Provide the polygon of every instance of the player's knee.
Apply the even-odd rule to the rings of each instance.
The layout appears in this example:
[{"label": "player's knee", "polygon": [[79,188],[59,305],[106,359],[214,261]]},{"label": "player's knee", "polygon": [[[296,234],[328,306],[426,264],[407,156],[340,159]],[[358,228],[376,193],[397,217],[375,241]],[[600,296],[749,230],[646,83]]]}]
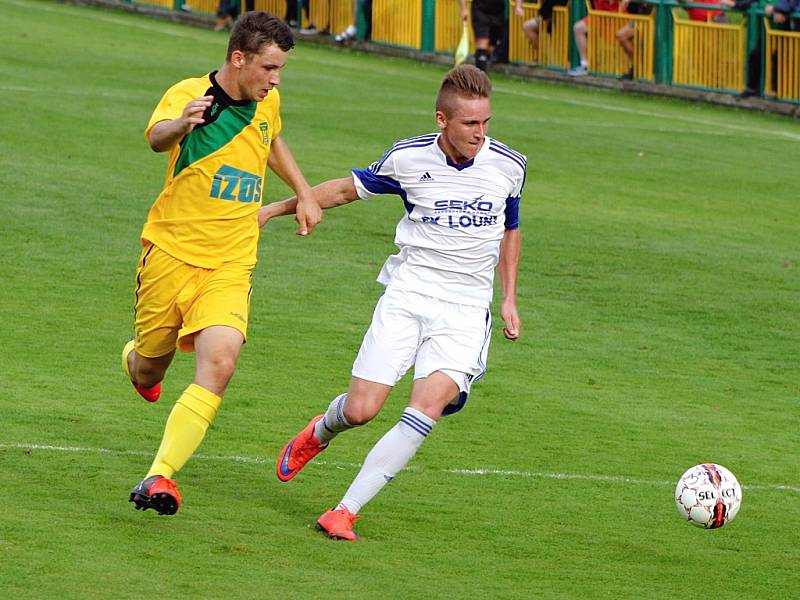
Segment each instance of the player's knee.
[{"label": "player's knee", "polygon": [[372,403],[366,402],[353,402],[349,396],[343,410],[346,421],[353,426],[359,426],[365,424],[374,418],[378,412],[375,408]]},{"label": "player's knee", "polygon": [[209,376],[213,378],[219,385],[226,386],[229,381],[233,376],[236,366],[236,357],[222,354],[210,358],[203,366]]}]

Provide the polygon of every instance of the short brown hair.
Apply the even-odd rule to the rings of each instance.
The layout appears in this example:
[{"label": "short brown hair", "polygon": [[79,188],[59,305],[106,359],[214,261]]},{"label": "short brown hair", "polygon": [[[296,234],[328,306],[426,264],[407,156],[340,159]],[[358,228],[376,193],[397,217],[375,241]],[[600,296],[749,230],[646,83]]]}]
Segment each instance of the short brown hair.
[{"label": "short brown hair", "polygon": [[452,114],[453,102],[453,97],[472,98],[489,98],[491,94],[492,84],[485,72],[472,65],[466,64],[460,64],[448,72],[442,82],[436,101],[436,110],[442,112],[448,116]]},{"label": "short brown hair", "polygon": [[248,55],[258,54],[265,45],[275,44],[286,53],[294,46],[294,39],[290,27],[280,19],[265,12],[251,11],[243,14],[235,23],[230,35],[227,52],[226,60],[230,60],[233,51],[239,50]]}]

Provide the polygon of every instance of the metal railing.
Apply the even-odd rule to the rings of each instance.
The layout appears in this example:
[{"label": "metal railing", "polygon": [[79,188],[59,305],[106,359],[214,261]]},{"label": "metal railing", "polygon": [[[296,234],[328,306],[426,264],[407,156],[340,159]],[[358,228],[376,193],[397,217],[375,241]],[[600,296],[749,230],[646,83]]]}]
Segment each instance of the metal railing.
[{"label": "metal railing", "polygon": [[[588,0],[586,0],[587,10],[590,22],[588,29],[588,48],[589,70],[596,73],[619,76],[625,73],[633,67],[633,78],[654,81],[654,41],[655,19],[654,13],[647,15],[635,15],[622,12],[613,12],[594,10]],[[617,33],[630,23],[635,31],[632,41],[634,50],[632,66],[617,37]]]},{"label": "metal railing", "polygon": [[[437,0],[435,4],[435,18],[434,29],[435,33],[434,48],[436,52],[450,53],[454,51],[461,37],[463,30],[463,25],[461,17],[460,0]],[[474,50],[474,37],[472,33],[471,20],[471,15],[468,19],[468,32],[470,40],[470,50]],[[466,7],[471,8],[471,0],[469,0]]]},{"label": "metal railing", "polygon": [[800,32],[794,32],[776,29],[765,18],[764,25],[766,33],[764,62],[766,66],[764,81],[764,94],[781,100],[800,101]]},{"label": "metal railing", "polygon": [[[318,31],[328,31],[333,34],[339,33],[345,30],[349,25],[354,23],[355,16],[353,14],[352,0],[310,0],[308,17],[302,15],[302,21],[303,26],[308,26],[313,24]],[[285,11],[285,0],[282,0],[284,8],[280,10]],[[282,12],[275,12],[272,14],[282,15]],[[266,0],[274,3],[277,0]]]},{"label": "metal railing", "polygon": [[[800,33],[774,27],[759,6],[753,6],[744,13],[702,3],[672,0],[636,0],[654,7],[649,15],[594,10],[588,0],[569,0],[566,6],[554,6],[550,27],[540,24],[536,48],[532,46],[522,28],[523,23],[539,14],[542,0],[523,3],[524,16],[517,16],[512,6],[507,8],[509,62],[520,64],[534,64],[564,71],[578,62],[573,33],[573,24],[589,14],[588,49],[589,69],[593,74],[620,77],[632,67],[634,79],[736,94],[745,88],[745,80],[756,93],[781,101],[800,103]],[[372,0],[372,42],[424,52],[453,53],[463,31],[459,0]],[[303,25],[313,23],[319,31],[338,33],[354,22],[353,0],[310,0],[308,19],[301,11],[301,0],[289,0],[297,3],[297,14],[302,16]],[[215,15],[220,0],[129,0],[134,3],[181,11]],[[684,17],[686,7],[727,12],[729,22],[699,21]],[[284,17],[287,0],[240,0],[245,7],[252,1],[253,8]],[[631,63],[617,38],[617,32],[628,25],[633,27],[633,59]],[[359,37],[363,37],[366,22],[359,16]],[[800,20],[800,13],[789,16],[796,25]],[[471,47],[475,44],[469,27]]]},{"label": "metal railing", "polygon": [[422,49],[422,8],[423,0],[373,0],[372,9],[372,41],[418,50]]},{"label": "metal railing", "polygon": [[732,24],[693,20],[684,17],[673,10],[673,84],[738,92],[742,91],[744,87],[745,69],[746,21],[742,20],[739,24]]},{"label": "metal railing", "polygon": [[523,16],[519,18],[513,10],[509,12],[509,60],[514,63],[538,64],[544,66],[565,69],[569,68],[569,53],[572,29],[569,16],[570,12],[569,4],[554,7],[550,24],[542,23],[538,25],[538,40],[535,49],[523,31],[523,23],[539,16],[542,2],[523,3]]}]

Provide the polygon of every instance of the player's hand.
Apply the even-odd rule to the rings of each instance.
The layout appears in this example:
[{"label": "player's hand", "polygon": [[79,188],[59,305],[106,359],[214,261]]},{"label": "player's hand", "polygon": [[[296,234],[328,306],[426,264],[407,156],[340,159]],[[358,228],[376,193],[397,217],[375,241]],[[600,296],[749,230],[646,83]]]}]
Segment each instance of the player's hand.
[{"label": "player's hand", "polygon": [[203,115],[206,109],[210,107],[213,100],[213,96],[203,96],[191,101],[186,105],[180,118],[185,129],[185,133],[189,133],[194,129],[196,125],[204,123]]},{"label": "player's hand", "polygon": [[501,317],[504,322],[503,334],[506,339],[513,341],[517,340],[519,338],[521,327],[521,322],[517,310],[515,302],[511,301],[504,301],[501,307]]},{"label": "player's hand", "polygon": [[310,235],[313,231],[316,225],[320,223],[322,219],[322,210],[312,195],[301,201],[299,197],[297,202],[295,219],[299,226],[296,234],[302,236]]},{"label": "player's hand", "polygon": [[524,15],[524,10],[522,6],[518,4],[517,6],[516,4],[515,12],[516,16],[522,18]]}]

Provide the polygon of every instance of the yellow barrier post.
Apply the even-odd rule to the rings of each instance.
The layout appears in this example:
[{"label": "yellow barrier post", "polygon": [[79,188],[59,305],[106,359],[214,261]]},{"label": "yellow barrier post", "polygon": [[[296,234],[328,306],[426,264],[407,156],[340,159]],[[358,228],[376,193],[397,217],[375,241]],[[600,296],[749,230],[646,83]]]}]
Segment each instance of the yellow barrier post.
[{"label": "yellow barrier post", "polygon": [[422,43],[422,0],[374,0],[372,7],[373,12],[372,31],[372,41],[374,42],[420,50]]},{"label": "yellow barrier post", "polygon": [[783,100],[800,101],[800,33],[774,29],[769,19],[764,18],[764,24],[766,33],[765,54],[764,60],[765,68],[765,80],[764,91],[765,97],[769,95]]},{"label": "yellow barrier post", "polygon": [[[253,0],[253,10],[266,12],[282,19],[286,18],[287,4],[286,0]],[[244,12],[244,2],[242,2],[242,12]],[[293,11],[296,15],[296,10]]]},{"label": "yellow barrier post", "polygon": [[565,69],[569,67],[569,46],[571,29],[569,19],[569,5],[554,7],[550,30],[544,22],[538,26],[538,38],[537,47],[533,48],[522,28],[523,23],[538,16],[541,9],[541,2],[535,3],[523,3],[524,16],[518,17],[514,10],[510,11],[509,22],[509,60],[514,63],[540,64]]},{"label": "yellow barrier post", "polygon": [[628,59],[617,38],[616,33],[630,22],[635,30],[632,42],[634,48],[633,75],[634,79],[654,80],[654,28],[655,18],[654,13],[647,15],[637,15],[620,12],[601,11],[593,9],[590,2],[586,0],[589,21],[588,32],[588,49],[589,71],[596,73],[619,76],[627,72],[630,67]]},{"label": "yellow barrier post", "polygon": [[736,24],[697,21],[684,17],[678,11],[673,10],[674,35],[673,54],[673,84],[737,92],[744,89],[744,68],[746,20]]},{"label": "yellow barrier post", "polygon": [[[460,5],[460,0],[436,0],[435,5],[435,19],[434,48],[435,52],[450,53],[454,52],[462,33],[462,25]],[[474,51],[474,37],[471,25],[471,18],[468,17],[468,26],[470,51]],[[471,15],[471,0],[468,0],[467,5],[468,10]]]}]

